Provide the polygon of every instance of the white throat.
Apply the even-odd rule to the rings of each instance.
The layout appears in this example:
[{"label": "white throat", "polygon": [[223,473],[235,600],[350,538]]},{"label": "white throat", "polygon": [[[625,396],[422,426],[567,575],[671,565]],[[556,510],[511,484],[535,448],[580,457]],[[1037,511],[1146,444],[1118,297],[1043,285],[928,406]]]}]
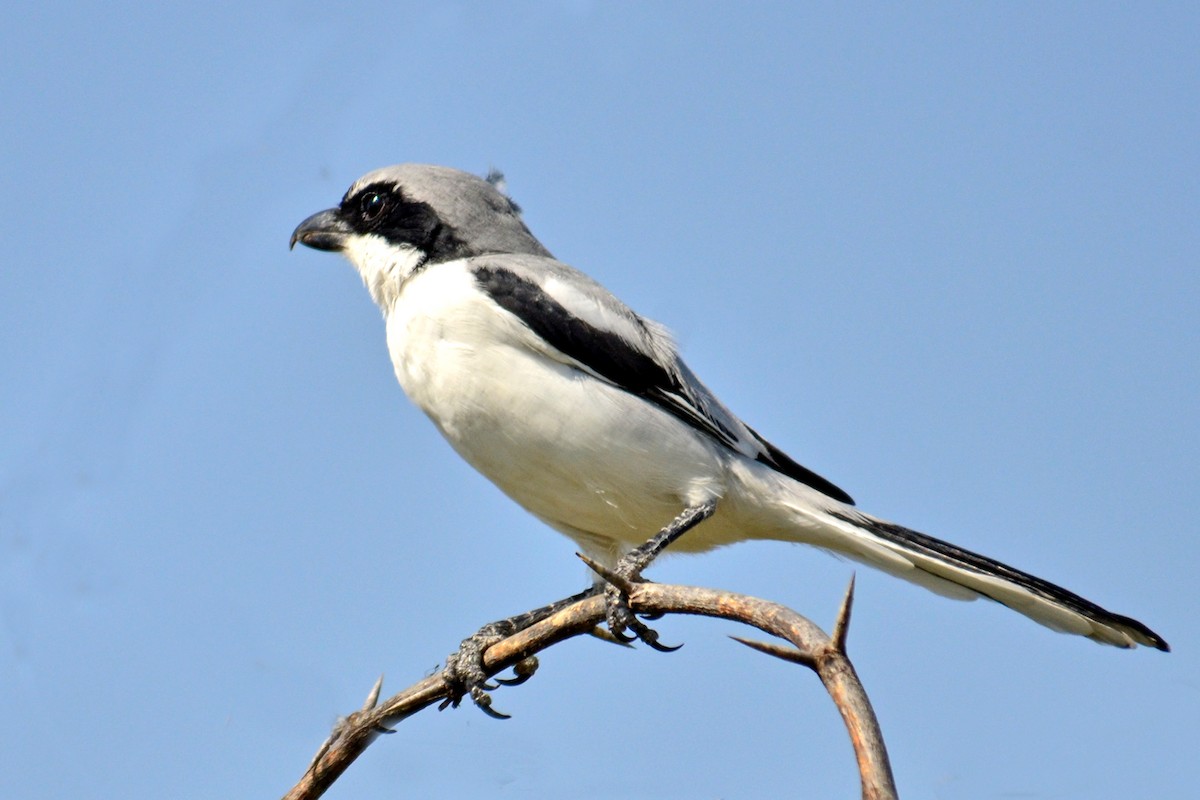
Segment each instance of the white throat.
[{"label": "white throat", "polygon": [[383,238],[372,234],[351,237],[342,253],[359,273],[373,300],[385,314],[389,312],[399,295],[402,285],[424,262],[427,257],[425,253],[409,245],[394,245]]}]

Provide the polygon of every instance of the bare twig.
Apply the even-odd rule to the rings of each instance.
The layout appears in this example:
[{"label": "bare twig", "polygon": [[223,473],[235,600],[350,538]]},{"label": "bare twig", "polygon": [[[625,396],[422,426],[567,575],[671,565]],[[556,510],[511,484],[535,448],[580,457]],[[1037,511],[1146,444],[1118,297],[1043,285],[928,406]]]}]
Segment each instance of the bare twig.
[{"label": "bare twig", "polygon": [[[845,653],[845,639],[850,615],[853,581],[842,606],[832,638],[810,621],[784,606],[757,598],[717,590],[645,582],[628,586],[630,608],[640,614],[691,614],[735,620],[787,641],[792,647],[737,639],[755,649],[808,667],[817,673],[842,715],[854,747],[859,766],[864,800],[886,800],[897,796],[880,729],[865,692]],[[340,721],[317,753],[307,771],[283,800],[318,798],[376,738],[407,717],[452,695],[453,689],[438,672],[377,705],[382,677],[371,691],[363,708]],[[582,600],[491,646],[483,655],[484,669],[490,676],[521,663],[520,675],[532,670],[534,654],[568,638],[593,631],[605,618],[604,597],[594,596]]]}]

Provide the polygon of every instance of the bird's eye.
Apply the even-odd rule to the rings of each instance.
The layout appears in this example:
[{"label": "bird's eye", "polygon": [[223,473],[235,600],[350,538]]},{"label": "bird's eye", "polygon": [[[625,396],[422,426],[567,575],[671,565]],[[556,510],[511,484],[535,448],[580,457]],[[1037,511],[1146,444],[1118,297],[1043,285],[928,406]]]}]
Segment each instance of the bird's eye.
[{"label": "bird's eye", "polygon": [[383,196],[376,192],[372,192],[363,196],[360,205],[361,216],[368,221],[372,221],[378,217],[384,210],[386,202]]}]

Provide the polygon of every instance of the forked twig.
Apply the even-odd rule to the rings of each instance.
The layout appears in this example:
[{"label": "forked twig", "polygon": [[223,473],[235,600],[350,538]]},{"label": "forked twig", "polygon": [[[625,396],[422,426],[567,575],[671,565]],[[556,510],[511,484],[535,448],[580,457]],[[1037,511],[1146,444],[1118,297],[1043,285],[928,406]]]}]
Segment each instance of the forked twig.
[{"label": "forked twig", "polygon": [[[807,666],[817,673],[838,708],[848,729],[858,762],[864,800],[886,800],[897,796],[881,732],[867,696],[844,651],[853,591],[852,581],[839,613],[832,638],[806,618],[781,605],[754,597],[704,588],[641,582],[627,586],[630,608],[642,615],[690,614],[738,621],[785,640],[790,646],[736,639],[756,650]],[[303,776],[283,800],[318,798],[381,733],[390,732],[396,723],[452,695],[453,689],[438,672],[378,704],[382,678],[374,685],[362,709],[339,721]],[[582,600],[491,646],[484,654],[484,667],[489,677],[525,661],[523,669],[530,670],[534,654],[568,638],[590,632],[605,619],[604,597],[594,596]]]}]

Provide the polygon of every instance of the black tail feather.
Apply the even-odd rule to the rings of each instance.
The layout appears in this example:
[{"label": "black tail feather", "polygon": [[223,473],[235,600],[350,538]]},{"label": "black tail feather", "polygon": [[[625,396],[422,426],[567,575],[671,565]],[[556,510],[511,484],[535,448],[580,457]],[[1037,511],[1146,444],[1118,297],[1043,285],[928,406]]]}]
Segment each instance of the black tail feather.
[{"label": "black tail feather", "polygon": [[[882,540],[957,568],[985,576],[1000,578],[1033,594],[1103,625],[1128,631],[1140,642],[1162,651],[1170,651],[1168,643],[1160,636],[1138,620],[1111,612],[1096,604],[1059,586],[995,560],[908,528],[868,516],[830,511],[831,515],[866,531]],[[991,596],[985,588],[970,585],[971,589],[998,602],[1004,603],[1003,599]]]}]

